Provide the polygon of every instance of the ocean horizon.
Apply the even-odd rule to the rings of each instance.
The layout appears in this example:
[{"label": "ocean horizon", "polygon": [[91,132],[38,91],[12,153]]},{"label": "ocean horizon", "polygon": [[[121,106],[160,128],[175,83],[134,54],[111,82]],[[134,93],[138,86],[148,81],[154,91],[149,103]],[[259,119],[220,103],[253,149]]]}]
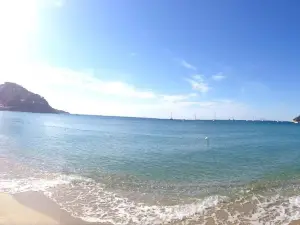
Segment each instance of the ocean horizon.
[{"label": "ocean horizon", "polygon": [[0,112],[0,192],[12,194],[33,191],[42,193],[72,215],[89,222],[109,223],[117,225],[126,224],[206,224],[288,224],[300,218],[300,126],[291,122],[226,120],[177,120],[145,118],[76,115],[19,113],[15,112]]},{"label": "ocean horizon", "polygon": [[[219,118],[210,118],[212,119],[204,118],[197,118],[195,119],[191,117],[191,118],[182,117],[176,118],[177,117],[172,118],[148,117],[128,116],[107,115],[95,114],[84,114],[71,113],[67,114],[61,114],[59,115],[72,116],[76,116],[91,117],[95,117],[114,118],[135,119],[147,119],[160,120],[164,120],[183,121],[234,121],[253,122],[282,122],[293,123],[293,119],[288,120],[286,119],[282,120],[262,119],[239,119],[229,118],[227,119],[223,118],[217,119]],[[19,113],[31,113],[29,112],[16,112]],[[40,113],[36,113],[32,112],[35,114],[42,114]],[[47,113],[45,114],[50,114],[48,113]]]}]

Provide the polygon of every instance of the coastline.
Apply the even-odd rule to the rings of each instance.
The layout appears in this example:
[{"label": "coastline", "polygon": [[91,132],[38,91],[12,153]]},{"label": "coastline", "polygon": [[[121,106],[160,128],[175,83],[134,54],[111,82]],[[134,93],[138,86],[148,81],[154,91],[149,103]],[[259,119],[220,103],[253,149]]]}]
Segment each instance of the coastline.
[{"label": "coastline", "polygon": [[13,195],[5,193],[0,193],[0,224],[12,225],[29,225],[33,224],[37,225],[41,224],[46,225],[111,225],[107,223],[92,223],[84,221],[79,218],[76,218],[70,215],[69,213],[62,209],[54,202],[39,192],[30,191],[28,192],[18,193]]},{"label": "coastline", "polygon": [[[209,135],[213,143],[209,149],[201,143],[190,149],[191,140],[200,140],[195,134],[199,128],[188,124],[178,130],[170,131],[166,127],[168,122],[159,122],[166,133],[156,134],[157,124],[153,125],[153,129],[148,136],[148,128],[135,136],[131,132],[119,134],[116,130],[116,143],[113,139],[111,144],[119,146],[129,147],[127,157],[123,157],[123,150],[115,156],[119,149],[109,149],[114,146],[96,145],[100,141],[106,144],[107,137],[115,133],[107,133],[106,125],[113,126],[117,123],[127,123],[123,120],[100,121],[97,127],[97,120],[70,118],[61,118],[45,116],[34,122],[33,117],[28,115],[8,114],[3,119],[3,126],[0,135],[1,140],[0,163],[0,192],[6,193],[5,201],[0,197],[0,224],[16,225],[27,224],[66,224],[123,224],[131,225],[160,224],[179,225],[185,224],[195,225],[238,224],[242,225],[265,224],[300,225],[300,195],[300,178],[298,173],[290,168],[298,168],[298,158],[300,154],[297,150],[298,141],[293,139],[299,131],[295,126],[283,127],[290,132],[283,132],[289,135],[279,142],[281,134],[273,126],[264,124],[258,126],[242,124],[245,134],[240,133],[233,137],[223,136],[229,126],[220,126],[217,134],[212,123],[206,127],[213,130]],[[144,126],[152,126],[148,121],[129,121],[128,128]],[[235,146],[234,139],[242,139],[238,146],[251,143],[251,147],[245,149],[245,157],[241,157],[241,148]],[[247,168],[255,168],[254,172],[265,176],[260,179],[249,180],[248,176],[252,177],[252,173],[247,174]],[[131,145],[132,137],[137,138],[143,133],[142,145]],[[261,154],[261,150],[274,153],[275,157],[270,159]],[[257,162],[276,168],[275,172],[267,168],[259,168]],[[255,133],[257,129],[266,129],[263,133],[271,132],[266,138],[259,133]],[[112,165],[118,165],[117,173],[105,168]],[[158,167],[167,172],[158,174],[152,169]],[[255,135],[254,141],[248,140],[248,133]],[[290,145],[289,154],[280,150]],[[160,149],[165,149],[164,155],[156,155]],[[197,170],[202,159],[204,169]],[[178,144],[187,151],[177,151]],[[231,132],[235,133],[241,126],[236,126]],[[143,176],[144,171],[148,171],[148,165],[151,173]],[[170,147],[168,142],[164,144],[161,140],[172,141]],[[278,164],[283,156],[285,160],[283,164]],[[83,137],[89,137],[88,142],[86,138],[78,139],[79,135]],[[167,162],[159,156],[167,156]],[[283,171],[287,174],[281,180]],[[79,125],[87,122],[87,127]],[[147,150],[146,155],[140,148]],[[272,141],[272,145],[263,145]],[[233,148],[228,152],[223,150]],[[188,136],[181,136],[185,132]],[[133,162],[137,158],[143,159]],[[248,158],[247,151],[251,152]],[[240,176],[241,170],[245,173]],[[192,135],[188,134],[193,129]],[[18,139],[22,133],[22,139]],[[141,163],[147,167],[141,167]],[[124,174],[118,170],[124,170]],[[260,144],[255,142],[261,140]],[[235,180],[235,176],[240,178]],[[219,143],[218,138],[222,139]]]},{"label": "coastline", "polygon": [[[39,192],[30,191],[28,192],[18,193],[13,195],[5,193],[0,193],[0,224],[13,225],[29,225],[33,224],[37,225],[41,224],[46,225],[112,225],[107,223],[96,223],[86,222],[78,218],[73,217],[69,213],[62,209],[54,202]],[[205,225],[213,225],[217,224],[212,217],[205,221]],[[300,225],[300,220],[295,220],[288,224],[290,225]]]}]

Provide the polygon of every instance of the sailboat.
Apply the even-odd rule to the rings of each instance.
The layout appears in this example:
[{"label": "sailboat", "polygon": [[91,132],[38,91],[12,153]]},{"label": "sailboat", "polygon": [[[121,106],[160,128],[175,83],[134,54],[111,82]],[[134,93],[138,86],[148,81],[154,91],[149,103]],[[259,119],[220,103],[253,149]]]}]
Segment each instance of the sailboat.
[{"label": "sailboat", "polygon": [[172,113],[171,111],[171,115],[170,120],[173,120]]},{"label": "sailboat", "polygon": [[214,112],[214,119],[211,121],[215,121],[216,119],[216,112]]}]

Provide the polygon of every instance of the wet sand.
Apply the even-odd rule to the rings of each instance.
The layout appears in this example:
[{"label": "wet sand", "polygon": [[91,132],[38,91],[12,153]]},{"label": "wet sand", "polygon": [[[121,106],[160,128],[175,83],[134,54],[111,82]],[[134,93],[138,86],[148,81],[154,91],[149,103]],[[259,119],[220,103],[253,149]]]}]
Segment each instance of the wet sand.
[{"label": "wet sand", "polygon": [[288,225],[300,225],[300,220],[296,220],[292,222]]},{"label": "wet sand", "polygon": [[[272,223],[272,219],[265,221],[262,219],[259,223],[255,222],[253,223],[248,219],[247,218],[255,213],[256,207],[254,203],[238,201],[237,201],[233,203],[229,206],[229,208],[227,204],[226,207],[219,207],[219,209],[214,208],[216,207],[209,208],[205,216],[199,216],[199,217],[196,222],[192,221],[188,222],[189,221],[175,223],[175,225],[187,225],[185,224],[194,225],[216,225],[220,224],[225,225],[237,225],[266,224],[272,224],[281,225],[281,223],[275,222]],[[236,211],[238,214],[238,221],[233,221],[230,215],[234,215],[235,213]],[[288,225],[300,225],[300,220],[295,220],[291,222]],[[287,223],[283,223],[286,225],[288,224]]]},{"label": "wet sand", "polygon": [[41,193],[37,192],[25,192],[12,195],[0,193],[0,225],[33,225],[31,224],[38,225],[40,224],[45,225],[109,225],[111,224],[97,223],[92,223],[86,222],[78,218],[72,217],[69,213],[62,209],[54,202],[45,196]]},{"label": "wet sand", "polygon": [[[29,225],[33,224],[37,225],[41,224],[50,225],[104,225],[103,223],[92,223],[86,222],[78,218],[72,217],[69,213],[62,209],[54,202],[39,192],[29,191],[31,192],[25,192],[12,195],[0,193],[0,225]],[[228,215],[226,211],[222,210],[214,211],[214,216],[201,219],[194,224],[200,224],[213,225],[218,224],[218,222],[222,221],[222,224],[233,224],[228,221]],[[253,205],[249,204],[243,204],[235,203],[233,206],[234,209],[246,214],[251,213],[253,209]],[[289,225],[300,225],[300,220],[298,220],[290,223]],[[174,224],[182,224],[180,221]],[[214,218],[218,218],[216,222]],[[111,225],[107,223],[105,225]],[[247,222],[243,224],[248,224]]]},{"label": "wet sand", "polygon": [[53,218],[45,214],[39,212],[23,205],[18,202],[14,197],[8,194],[6,194],[0,193],[0,224],[11,225],[15,224],[17,225],[22,224],[26,225],[37,224],[54,225],[58,225],[59,223]]}]

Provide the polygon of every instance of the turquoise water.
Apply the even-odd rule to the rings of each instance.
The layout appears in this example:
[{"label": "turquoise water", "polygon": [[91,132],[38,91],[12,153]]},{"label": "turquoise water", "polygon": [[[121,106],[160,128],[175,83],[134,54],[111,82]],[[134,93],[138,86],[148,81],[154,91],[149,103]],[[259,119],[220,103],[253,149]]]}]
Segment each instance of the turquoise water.
[{"label": "turquoise water", "polygon": [[253,203],[253,196],[260,198],[260,203],[267,202],[283,207],[288,203],[285,210],[290,209],[284,216],[276,217],[262,205],[256,206],[255,214],[245,216],[245,223],[257,222],[264,213],[269,213],[269,220],[284,224],[300,217],[297,213],[300,208],[300,125],[285,122],[209,121],[186,121],[90,116],[36,114],[1,112],[0,117],[0,155],[3,159],[0,174],[2,178],[2,191],[14,192],[33,190],[42,191],[75,216],[91,221],[110,222],[114,224],[161,224],[169,222],[176,223],[182,221],[193,223],[204,218],[213,208],[226,209],[232,221],[239,222],[226,205],[239,199]]}]

